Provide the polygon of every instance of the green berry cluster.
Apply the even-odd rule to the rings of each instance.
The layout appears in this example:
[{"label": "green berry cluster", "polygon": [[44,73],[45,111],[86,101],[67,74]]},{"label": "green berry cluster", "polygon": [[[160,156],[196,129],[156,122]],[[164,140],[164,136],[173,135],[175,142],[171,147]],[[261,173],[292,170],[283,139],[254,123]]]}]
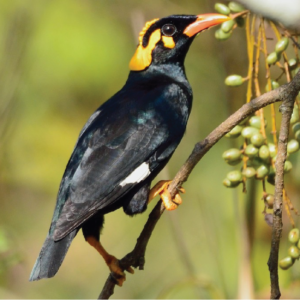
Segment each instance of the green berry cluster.
[{"label": "green berry cluster", "polygon": [[[278,41],[275,47],[275,51],[270,53],[267,57],[266,59],[268,64],[270,65],[274,64],[280,60],[281,54],[286,48],[289,44],[288,40],[289,41],[287,37],[283,37],[282,39]],[[243,82],[247,81],[247,78],[243,78],[242,76],[237,74],[233,74],[226,77],[225,81],[225,85],[234,87],[239,86],[243,84]],[[293,74],[296,74],[299,70],[299,60],[296,58],[292,58],[288,60],[289,71],[293,71]],[[280,86],[278,82],[273,80],[271,80],[272,90],[277,88]],[[270,90],[269,85],[267,84],[264,91],[269,92]]]},{"label": "green berry cluster", "polygon": [[282,52],[286,50],[289,44],[289,40],[288,37],[283,37],[276,43],[274,51],[270,53],[267,57],[267,63],[270,65],[274,64],[278,61],[280,60]]},{"label": "green berry cluster", "polygon": [[[215,32],[215,35],[216,39],[221,40],[226,40],[231,36],[233,29],[237,26],[241,27],[244,26],[244,18],[242,17],[237,17],[239,18],[229,20],[223,23],[222,24],[220,28]],[[238,3],[234,2],[229,2],[228,6],[222,3],[216,3],[214,7],[216,11],[220,13],[221,14],[228,15],[231,13],[238,13],[244,11],[245,9],[243,6]]]},{"label": "green berry cluster", "polygon": [[[240,15],[241,12],[246,12],[244,7],[240,4],[232,1],[233,2],[229,2],[228,6],[222,3],[216,3],[214,7],[216,11],[222,14],[226,15],[230,15],[234,18],[221,24],[220,28],[216,30],[215,34],[215,38],[219,40],[227,40],[231,35],[233,31],[237,26],[241,27],[244,26],[245,20],[245,15]],[[266,60],[269,66],[276,64],[280,60],[282,55],[289,45],[289,37],[284,36],[277,42],[273,51],[268,54],[266,52]],[[228,76],[225,80],[225,84],[229,86],[239,86],[249,79],[248,78],[244,78],[240,75],[236,74]],[[298,57],[288,60],[289,71],[294,71],[294,75],[298,72],[299,68],[299,61]],[[277,88],[279,85],[271,88],[273,89]],[[281,68],[283,67],[280,64],[277,65]],[[237,16],[233,14],[239,14]],[[285,58],[286,61],[286,55]]]},{"label": "green berry cluster", "polygon": [[[247,81],[247,78],[243,78],[242,76],[237,74],[226,76],[225,83],[228,86],[239,86],[243,84],[243,82]],[[292,74],[296,74],[299,70],[299,62],[297,58],[293,58],[288,61],[289,70],[295,72]],[[278,54],[276,60],[277,61],[273,60],[274,55],[272,53],[277,53],[275,52],[268,54],[267,61],[269,65],[276,63],[280,58]],[[278,82],[273,80],[271,80],[272,90],[277,88],[280,86]],[[265,88],[265,91],[268,92],[270,91],[268,83]],[[285,40],[289,41],[287,37],[283,37],[278,43],[282,41],[282,40],[287,41]],[[285,44],[288,45],[288,44],[289,43]]]},{"label": "green berry cluster", "polygon": [[288,269],[294,264],[295,260],[298,260],[300,256],[300,242],[299,229],[295,228],[289,232],[288,239],[291,244],[292,242],[292,246],[289,247],[288,252],[288,256],[284,258],[279,261],[279,265],[281,269],[286,270]]},{"label": "green berry cluster", "polygon": [[298,151],[300,147],[300,121],[299,123],[300,118],[299,113],[299,109],[297,104],[294,105],[294,106],[292,115],[290,121],[292,128],[293,138],[289,140],[288,144],[287,145],[287,153],[290,154],[294,153]]},{"label": "green berry cluster", "polygon": [[[226,163],[232,166],[239,165],[243,160],[245,163],[241,170],[236,170],[229,172],[223,182],[226,187],[231,188],[237,187],[243,180],[243,178],[255,178],[259,180],[267,179],[268,182],[274,185],[275,173],[274,167],[276,159],[277,151],[275,144],[268,142],[267,140],[260,131],[262,124],[262,119],[258,116],[255,115],[233,128],[230,132],[225,135],[228,138],[236,138],[240,136],[244,137],[244,146],[240,149],[232,148],[224,152],[222,156]],[[299,149],[300,133],[300,125],[299,118],[298,107],[295,106],[292,118],[294,122],[293,129],[295,139],[291,139],[288,143],[287,148],[288,155],[297,152]],[[284,172],[287,173],[292,169],[292,164],[290,161],[286,160],[284,168]],[[266,122],[264,119],[264,126],[267,127]]]}]

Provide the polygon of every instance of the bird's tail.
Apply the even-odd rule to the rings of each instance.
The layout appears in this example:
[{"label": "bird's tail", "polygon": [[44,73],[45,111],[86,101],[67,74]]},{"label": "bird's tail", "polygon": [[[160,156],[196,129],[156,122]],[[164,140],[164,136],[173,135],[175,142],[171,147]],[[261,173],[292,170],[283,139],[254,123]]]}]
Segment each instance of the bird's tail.
[{"label": "bird's tail", "polygon": [[41,280],[39,279],[53,277],[57,272],[62,263],[71,243],[73,239],[76,235],[79,229],[76,229],[70,233],[62,239],[58,241],[54,241],[53,237],[49,234],[46,239],[40,252],[39,256],[36,261],[31,273],[29,281]]}]

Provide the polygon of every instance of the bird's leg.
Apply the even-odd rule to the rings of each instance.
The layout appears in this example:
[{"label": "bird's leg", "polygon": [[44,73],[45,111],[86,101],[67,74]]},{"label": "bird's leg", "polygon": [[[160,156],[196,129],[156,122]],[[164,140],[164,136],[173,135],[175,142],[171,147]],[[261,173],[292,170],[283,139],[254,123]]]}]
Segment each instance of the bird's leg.
[{"label": "bird's leg", "polygon": [[169,210],[173,210],[177,208],[177,206],[181,204],[182,202],[181,196],[180,196],[179,192],[185,193],[185,192],[184,188],[180,187],[179,188],[175,195],[175,196],[172,200],[172,198],[169,191],[168,192],[168,188],[169,184],[173,181],[167,180],[164,180],[160,181],[151,189],[149,194],[148,203],[152,200],[155,196],[160,195],[166,209]]},{"label": "bird's leg", "polygon": [[[86,240],[92,247],[94,247],[103,258],[108,266],[110,270],[113,274],[115,276],[113,276],[116,280],[118,285],[121,286],[126,279],[126,276],[122,268],[120,267],[119,260],[115,257],[107,252],[99,241],[93,236],[88,236],[87,235]],[[127,271],[133,274],[134,270],[130,267],[126,269]]]}]

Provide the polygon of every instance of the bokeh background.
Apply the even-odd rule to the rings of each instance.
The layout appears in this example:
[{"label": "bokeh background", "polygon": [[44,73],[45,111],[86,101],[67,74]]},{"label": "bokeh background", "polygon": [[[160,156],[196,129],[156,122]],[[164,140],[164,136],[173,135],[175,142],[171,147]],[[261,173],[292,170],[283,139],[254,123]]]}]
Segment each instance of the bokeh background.
[{"label": "bokeh background", "polygon": [[[128,64],[137,44],[137,37],[146,20],[173,14],[195,14],[212,12],[215,1],[204,1],[155,0],[149,1],[127,0],[13,0],[0,2],[0,298],[97,298],[108,275],[108,270],[99,254],[86,244],[80,232],[72,244],[60,270],[54,278],[35,282],[28,282],[29,275],[48,231],[61,178],[81,128],[94,110],[123,86],[128,74]],[[269,298],[269,275],[267,267],[271,229],[264,220],[260,188],[252,191],[258,193],[251,205],[240,188],[231,190],[222,186],[222,180],[231,168],[223,162],[221,154],[233,145],[231,140],[222,139],[197,166],[184,186],[188,192],[183,196],[183,204],[175,212],[166,212],[157,225],[147,249],[145,270],[128,276],[123,288],[116,287],[113,298],[229,298],[244,297]],[[247,58],[244,29],[238,29],[228,41],[220,42],[214,39],[215,28],[202,33],[194,42],[186,59],[186,71],[194,92],[194,104],[185,137],[167,167],[158,178],[172,178],[191,152],[195,143],[201,140],[221,122],[244,103],[246,87],[228,88],[223,83],[226,75],[234,73],[245,75],[247,71]],[[106,216],[105,226],[101,239],[108,251],[121,258],[132,249],[149,213],[155,204],[155,199],[144,214],[131,218],[120,210]],[[284,298],[296,298],[300,295],[299,262],[289,271],[279,271]],[[288,179],[288,192],[295,206],[299,208],[300,176],[299,155],[292,158],[294,168]],[[284,215],[285,223],[280,256],[285,256],[288,245],[286,236],[291,227]],[[252,234],[250,240],[246,231],[248,219]]]}]

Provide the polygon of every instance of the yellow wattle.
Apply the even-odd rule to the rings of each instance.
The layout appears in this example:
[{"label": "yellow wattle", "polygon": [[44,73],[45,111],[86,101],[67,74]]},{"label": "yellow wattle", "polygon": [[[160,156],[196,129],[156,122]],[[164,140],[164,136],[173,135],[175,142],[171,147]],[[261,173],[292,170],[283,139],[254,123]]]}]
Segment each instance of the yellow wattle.
[{"label": "yellow wattle", "polygon": [[149,67],[152,61],[152,52],[158,42],[160,41],[161,37],[160,29],[156,29],[151,35],[149,39],[148,45],[144,48],[141,43],[137,48],[136,51],[129,64],[129,66],[130,70],[135,71],[141,71]]},{"label": "yellow wattle", "polygon": [[170,36],[162,36],[162,40],[164,44],[164,45],[166,48],[170,48],[171,49],[175,47],[175,43],[173,38]]}]

